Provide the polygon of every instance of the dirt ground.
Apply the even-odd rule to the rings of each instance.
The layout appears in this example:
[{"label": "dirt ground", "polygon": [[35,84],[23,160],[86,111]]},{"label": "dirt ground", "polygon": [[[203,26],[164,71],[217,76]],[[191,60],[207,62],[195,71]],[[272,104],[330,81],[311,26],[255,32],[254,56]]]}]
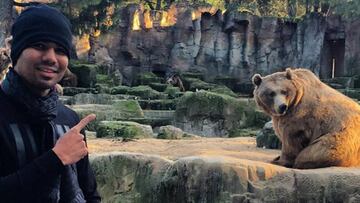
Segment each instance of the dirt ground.
[{"label": "dirt ground", "polygon": [[277,156],[279,155],[280,151],[267,149],[257,148],[255,138],[251,137],[231,138],[201,138],[177,140],[147,139],[142,139],[123,142],[119,139],[111,139],[88,137],[88,147],[91,154],[95,154],[118,151],[119,152],[133,152],[146,154],[157,155],[172,160],[176,160],[183,157],[194,156],[222,156],[240,159],[245,159],[265,162],[269,162]]}]

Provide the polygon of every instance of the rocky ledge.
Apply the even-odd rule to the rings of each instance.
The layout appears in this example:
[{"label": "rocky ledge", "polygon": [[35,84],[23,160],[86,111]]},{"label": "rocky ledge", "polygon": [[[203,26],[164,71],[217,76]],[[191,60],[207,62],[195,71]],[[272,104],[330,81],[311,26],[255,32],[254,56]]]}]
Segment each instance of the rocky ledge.
[{"label": "rocky ledge", "polygon": [[[172,202],[176,203],[189,202],[229,202],[233,203],[250,202],[360,202],[360,168],[345,168],[333,167],[320,169],[306,170],[289,169],[268,163],[270,158],[280,152],[275,150],[258,149],[248,145],[237,150],[226,144],[229,150],[217,150],[211,149],[205,153],[197,153],[200,151],[204,152],[205,147],[198,151],[190,148],[195,146],[189,145],[189,151],[196,152],[194,156],[180,156],[184,149],[172,148],[174,146],[181,146],[181,143],[167,142],[168,146],[167,150],[173,152],[166,156],[164,145],[157,143],[153,143],[153,149],[144,149],[146,142],[150,145],[151,141],[140,141],[141,143],[132,143],[130,147],[124,144],[122,150],[133,152],[118,152],[92,153],[91,161],[98,183],[98,189],[103,198],[103,202],[137,202],[141,203],[152,202]],[[141,153],[134,152],[134,145],[142,145]],[[149,155],[147,151],[151,152],[158,155]],[[153,150],[158,146],[158,153]],[[221,140],[213,140],[221,144]]]}]

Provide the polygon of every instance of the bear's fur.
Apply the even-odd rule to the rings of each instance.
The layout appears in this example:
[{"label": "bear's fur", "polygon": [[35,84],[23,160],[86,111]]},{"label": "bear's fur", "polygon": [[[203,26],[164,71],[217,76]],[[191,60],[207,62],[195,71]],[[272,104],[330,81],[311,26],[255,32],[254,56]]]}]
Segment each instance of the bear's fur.
[{"label": "bear's fur", "polygon": [[304,69],[299,69],[291,70],[289,67],[286,71],[274,73],[265,77],[255,74],[252,79],[254,86],[255,84],[254,97],[256,102],[259,107],[272,117],[274,130],[277,135],[282,142],[281,155],[273,160],[273,163],[287,167],[302,168],[316,168],[332,166],[360,166],[360,105],[354,101],[320,81],[311,71]]}]

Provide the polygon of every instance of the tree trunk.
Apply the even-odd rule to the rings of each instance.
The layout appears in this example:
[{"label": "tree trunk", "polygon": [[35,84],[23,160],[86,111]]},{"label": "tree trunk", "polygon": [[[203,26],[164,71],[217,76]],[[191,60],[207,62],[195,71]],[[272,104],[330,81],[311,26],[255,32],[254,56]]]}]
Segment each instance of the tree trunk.
[{"label": "tree trunk", "polygon": [[289,0],[287,1],[288,9],[287,7],[289,17],[296,17],[297,11],[297,0]]},{"label": "tree trunk", "polygon": [[161,4],[162,0],[157,0],[156,6],[156,10],[160,10],[161,8]]},{"label": "tree trunk", "polygon": [[310,0],[306,0],[306,5],[305,6],[306,10],[306,14],[308,14],[310,11]]},{"label": "tree trunk", "polygon": [[12,17],[13,1],[11,0],[0,0],[0,20],[1,18],[0,25],[0,47],[5,47],[5,38],[6,38],[11,35],[10,34],[11,25],[13,20]]},{"label": "tree trunk", "polygon": [[314,12],[319,12],[320,4],[319,0],[314,0]]}]

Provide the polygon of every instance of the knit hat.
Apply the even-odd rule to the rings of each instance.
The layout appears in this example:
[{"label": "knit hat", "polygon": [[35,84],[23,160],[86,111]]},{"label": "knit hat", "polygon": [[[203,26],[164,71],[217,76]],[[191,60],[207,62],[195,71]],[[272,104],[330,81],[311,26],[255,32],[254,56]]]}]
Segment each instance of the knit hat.
[{"label": "knit hat", "polygon": [[46,5],[41,4],[36,6],[32,6],[23,11],[16,19],[12,27],[11,33],[13,37],[11,49],[11,57],[14,67],[23,50],[32,44],[40,41],[49,42],[47,41],[53,42],[64,48],[68,57],[70,56],[70,51],[72,44],[72,40],[71,25],[68,19],[57,9],[50,7]]}]

